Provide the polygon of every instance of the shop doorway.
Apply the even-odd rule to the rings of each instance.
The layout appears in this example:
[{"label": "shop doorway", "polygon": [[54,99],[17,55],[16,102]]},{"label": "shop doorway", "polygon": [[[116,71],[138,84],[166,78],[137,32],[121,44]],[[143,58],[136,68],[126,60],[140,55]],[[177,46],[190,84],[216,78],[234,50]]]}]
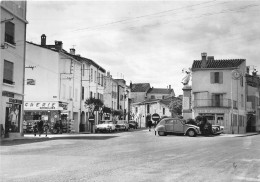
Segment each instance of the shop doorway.
[{"label": "shop doorway", "polygon": [[21,105],[15,104],[7,104],[7,106],[5,112],[5,129],[6,133],[13,132],[20,132],[20,125],[21,109]]}]

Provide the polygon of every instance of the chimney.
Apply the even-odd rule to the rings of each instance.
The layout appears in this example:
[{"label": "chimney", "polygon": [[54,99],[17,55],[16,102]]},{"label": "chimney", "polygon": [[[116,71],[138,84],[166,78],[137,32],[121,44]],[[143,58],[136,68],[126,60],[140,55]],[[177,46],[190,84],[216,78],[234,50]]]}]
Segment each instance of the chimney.
[{"label": "chimney", "polygon": [[171,89],[171,85],[169,85],[169,89]]},{"label": "chimney", "polygon": [[62,45],[63,45],[62,41],[56,41],[55,39],[55,49],[61,51],[62,49]]},{"label": "chimney", "polygon": [[110,77],[110,72],[107,72],[107,76]]},{"label": "chimney", "polygon": [[70,54],[75,55],[75,49],[73,48],[70,49]]},{"label": "chimney", "polygon": [[208,56],[208,58],[207,56],[208,60],[213,60],[214,62],[214,56]]},{"label": "chimney", "polygon": [[43,34],[41,36],[41,46],[46,46],[46,36],[47,35]]},{"label": "chimney", "polygon": [[201,53],[202,60],[201,64],[201,68],[206,68],[207,64],[207,53],[203,52],[205,53]]}]

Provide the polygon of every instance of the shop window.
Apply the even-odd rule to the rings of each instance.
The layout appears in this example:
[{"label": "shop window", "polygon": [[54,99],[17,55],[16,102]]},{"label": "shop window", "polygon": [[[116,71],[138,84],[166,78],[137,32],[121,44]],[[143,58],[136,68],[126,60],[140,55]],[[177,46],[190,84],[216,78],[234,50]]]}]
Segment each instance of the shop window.
[{"label": "shop window", "polygon": [[7,132],[20,132],[20,120],[21,106],[16,104],[8,104],[6,108],[6,114],[5,123],[5,127]]},{"label": "shop window", "polygon": [[5,42],[9,43],[13,45],[15,45],[14,39],[15,25],[14,23],[10,22],[6,22],[5,25]]},{"label": "shop window", "polygon": [[4,61],[4,72],[3,79],[3,83],[11,84],[12,85],[14,84],[13,79],[14,68],[14,64],[12,62],[5,60]]}]

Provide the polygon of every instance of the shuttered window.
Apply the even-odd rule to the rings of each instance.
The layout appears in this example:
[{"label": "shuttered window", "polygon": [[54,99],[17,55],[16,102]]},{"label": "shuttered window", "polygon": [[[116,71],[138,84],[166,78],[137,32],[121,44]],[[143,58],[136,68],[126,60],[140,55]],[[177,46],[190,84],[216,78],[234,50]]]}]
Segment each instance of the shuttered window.
[{"label": "shuttered window", "polygon": [[223,72],[210,72],[210,81],[213,85],[213,83],[217,83],[222,84],[223,82]]},{"label": "shuttered window", "polygon": [[13,79],[13,74],[14,64],[12,62],[4,60],[4,71],[3,82],[6,83],[10,84],[14,84]]},{"label": "shuttered window", "polygon": [[6,22],[5,25],[5,42],[7,42],[14,45],[15,44],[14,41],[14,37],[15,27],[14,23],[10,22]]}]

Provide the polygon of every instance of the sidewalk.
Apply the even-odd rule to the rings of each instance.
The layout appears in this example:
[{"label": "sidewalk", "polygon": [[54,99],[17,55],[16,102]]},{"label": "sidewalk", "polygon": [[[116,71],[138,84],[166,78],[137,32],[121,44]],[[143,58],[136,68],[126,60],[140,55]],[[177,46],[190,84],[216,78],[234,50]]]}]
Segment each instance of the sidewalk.
[{"label": "sidewalk", "polygon": [[249,133],[241,134],[222,134],[218,136],[225,137],[245,137],[249,136],[258,135],[260,134],[260,132],[247,132]]}]

